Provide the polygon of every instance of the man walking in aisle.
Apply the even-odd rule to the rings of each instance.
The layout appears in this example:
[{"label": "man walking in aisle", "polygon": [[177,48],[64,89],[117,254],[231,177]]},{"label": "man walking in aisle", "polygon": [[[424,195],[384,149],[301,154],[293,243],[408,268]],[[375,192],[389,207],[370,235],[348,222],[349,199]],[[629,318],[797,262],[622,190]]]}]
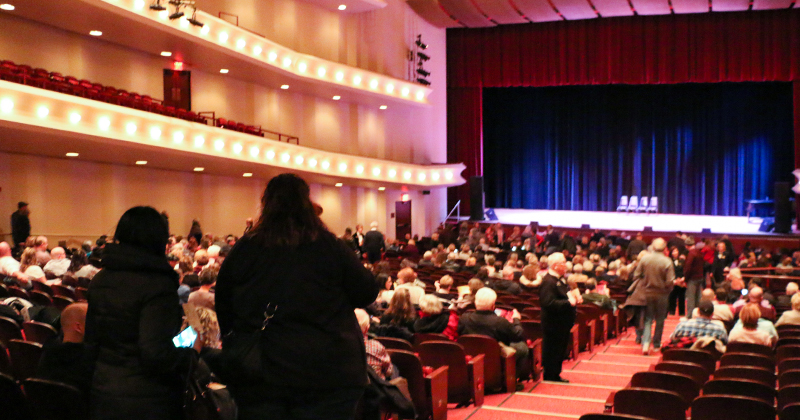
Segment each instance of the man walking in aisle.
[{"label": "man walking in aisle", "polygon": [[673,287],[675,277],[674,266],[670,258],[665,255],[666,241],[662,238],[657,238],[651,243],[652,251],[642,258],[634,273],[634,280],[639,279],[644,290],[646,301],[644,328],[642,339],[642,351],[645,355],[649,354],[651,341],[651,326],[655,320],[655,330],[652,334],[653,346],[656,351],[660,349],[664,323],[668,310],[668,297]]}]

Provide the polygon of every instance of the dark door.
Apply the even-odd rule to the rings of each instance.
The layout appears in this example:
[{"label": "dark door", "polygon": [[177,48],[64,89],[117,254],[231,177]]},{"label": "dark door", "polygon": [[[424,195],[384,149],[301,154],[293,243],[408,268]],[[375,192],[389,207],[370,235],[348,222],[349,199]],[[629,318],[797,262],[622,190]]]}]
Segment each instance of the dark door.
[{"label": "dark door", "polygon": [[404,240],[406,234],[411,234],[411,201],[396,201],[396,238],[401,241]]},{"label": "dark door", "polygon": [[190,71],[179,71],[168,69],[164,69],[163,73],[164,93],[164,100],[163,102],[165,106],[171,106],[189,111],[191,110],[191,92]]}]

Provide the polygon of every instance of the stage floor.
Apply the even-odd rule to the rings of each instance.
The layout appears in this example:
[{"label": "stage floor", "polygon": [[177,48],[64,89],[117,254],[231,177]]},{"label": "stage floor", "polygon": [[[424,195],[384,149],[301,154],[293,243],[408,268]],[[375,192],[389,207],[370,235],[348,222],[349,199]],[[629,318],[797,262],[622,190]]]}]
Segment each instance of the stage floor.
[{"label": "stage floor", "polygon": [[725,216],[688,215],[664,214],[645,214],[604,212],[543,210],[509,209],[493,208],[501,224],[526,225],[533,221],[538,222],[540,226],[552,225],[557,227],[570,228],[579,228],[586,223],[593,229],[613,230],[629,232],[641,231],[646,227],[651,227],[654,232],[671,232],[680,231],[688,233],[700,233],[704,229],[710,229],[711,233],[722,234],[751,235],[772,235],[768,233],[758,231],[762,218],[751,217],[749,223],[747,217]]}]

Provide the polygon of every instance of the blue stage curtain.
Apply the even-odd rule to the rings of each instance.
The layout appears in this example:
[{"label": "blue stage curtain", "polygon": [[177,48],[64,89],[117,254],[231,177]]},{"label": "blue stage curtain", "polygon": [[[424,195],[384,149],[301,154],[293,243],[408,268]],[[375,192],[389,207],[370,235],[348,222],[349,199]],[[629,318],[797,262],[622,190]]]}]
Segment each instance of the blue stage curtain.
[{"label": "blue stage curtain", "polygon": [[772,197],[774,181],[793,181],[794,157],[792,84],[783,82],[702,84],[578,86],[532,88],[487,88],[483,90],[484,158],[486,201],[488,207],[597,211],[615,211],[620,195],[658,196],[661,213],[721,215],[745,215],[744,200]]}]

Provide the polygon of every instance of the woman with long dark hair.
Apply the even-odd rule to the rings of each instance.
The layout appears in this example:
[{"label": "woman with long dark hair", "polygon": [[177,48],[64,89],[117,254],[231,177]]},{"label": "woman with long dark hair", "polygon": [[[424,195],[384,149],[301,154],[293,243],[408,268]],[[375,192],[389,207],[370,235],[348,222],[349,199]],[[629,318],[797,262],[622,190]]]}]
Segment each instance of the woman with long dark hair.
[{"label": "woman with long dark hair", "polygon": [[[226,382],[239,407],[239,419],[351,419],[367,382],[365,344],[353,310],[366,307],[375,300],[378,290],[373,275],[364,268],[350,249],[325,227],[309,197],[309,188],[304,180],[294,174],[282,174],[270,180],[262,197],[262,212],[255,226],[232,249],[220,269],[216,289],[216,305],[223,343],[223,367],[229,367]],[[258,357],[236,360],[234,354],[254,355]],[[237,374],[233,374],[235,362]]]},{"label": "woman with long dark hair", "polygon": [[152,207],[134,207],[125,212],[118,223],[114,236],[117,243],[107,244],[104,251],[103,268],[93,279],[89,288],[85,341],[87,348],[95,359],[91,393],[91,419],[182,419],[182,392],[185,385],[181,375],[187,373],[196,352],[189,348],[176,348],[171,339],[180,332],[183,313],[177,297],[178,275],[169,264],[165,255],[169,232],[166,220]]}]

